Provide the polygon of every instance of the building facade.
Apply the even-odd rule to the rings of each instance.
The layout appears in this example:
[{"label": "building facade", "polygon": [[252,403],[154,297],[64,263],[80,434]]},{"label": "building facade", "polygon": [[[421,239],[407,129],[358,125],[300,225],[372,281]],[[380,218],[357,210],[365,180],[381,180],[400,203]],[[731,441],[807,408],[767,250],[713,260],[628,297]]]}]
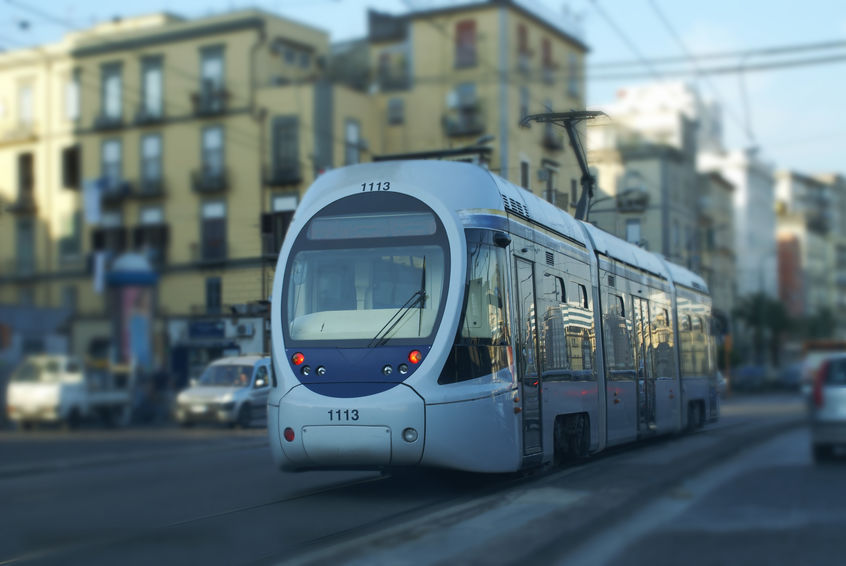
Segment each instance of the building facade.
[{"label": "building facade", "polygon": [[[69,36],[59,44],[0,55],[0,261],[0,305],[38,309],[66,309],[53,318],[64,342],[58,349],[85,356],[109,357],[115,363],[168,368],[181,386],[210,360],[225,354],[267,351],[268,298],[281,243],[302,194],[322,171],[390,154],[484,145],[487,166],[566,207],[571,201],[570,182],[580,176],[559,132],[518,128],[520,113],[584,108],[583,43],[515,2],[498,1],[389,17],[372,16],[369,37],[346,50],[331,46],[327,33],[256,9],[191,20],[167,14],[109,22]],[[332,72],[346,56],[363,62],[368,71],[362,84]],[[4,337],[15,321],[0,319]]]}]

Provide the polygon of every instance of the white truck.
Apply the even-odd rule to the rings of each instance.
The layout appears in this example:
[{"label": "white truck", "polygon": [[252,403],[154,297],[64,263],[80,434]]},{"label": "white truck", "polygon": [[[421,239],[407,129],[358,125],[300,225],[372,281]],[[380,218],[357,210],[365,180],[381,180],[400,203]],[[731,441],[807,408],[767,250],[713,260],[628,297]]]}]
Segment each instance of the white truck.
[{"label": "white truck", "polygon": [[107,368],[95,369],[86,369],[78,358],[65,355],[36,355],[26,358],[11,375],[6,394],[7,418],[24,429],[38,423],[57,423],[72,429],[76,427],[83,421],[97,416],[110,424],[127,425],[131,415],[131,372],[114,371]]}]

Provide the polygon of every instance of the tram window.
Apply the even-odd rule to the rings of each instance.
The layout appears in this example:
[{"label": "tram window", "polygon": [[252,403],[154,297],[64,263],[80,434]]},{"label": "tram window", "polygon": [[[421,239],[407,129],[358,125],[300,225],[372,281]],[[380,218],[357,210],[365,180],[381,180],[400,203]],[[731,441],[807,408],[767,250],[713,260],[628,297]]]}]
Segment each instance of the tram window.
[{"label": "tram window", "polygon": [[606,354],[608,370],[610,379],[633,379],[635,367],[634,356],[634,350],[630,325],[625,316],[624,302],[622,297],[618,295],[608,294],[608,308],[603,316],[604,336],[606,344]]},{"label": "tram window", "polygon": [[673,344],[672,332],[669,322],[669,314],[666,308],[656,308],[652,327],[653,359],[653,365],[657,377],[670,377],[674,375],[673,357]]},{"label": "tram window", "polygon": [[583,284],[578,284],[579,294],[579,298],[580,306],[585,309],[589,309],[588,297],[586,288]]},{"label": "tram window", "polygon": [[464,343],[503,345],[508,344],[508,336],[504,279],[505,255],[501,248],[477,242],[470,242],[468,252],[468,272],[466,306],[462,318],[460,337]]}]

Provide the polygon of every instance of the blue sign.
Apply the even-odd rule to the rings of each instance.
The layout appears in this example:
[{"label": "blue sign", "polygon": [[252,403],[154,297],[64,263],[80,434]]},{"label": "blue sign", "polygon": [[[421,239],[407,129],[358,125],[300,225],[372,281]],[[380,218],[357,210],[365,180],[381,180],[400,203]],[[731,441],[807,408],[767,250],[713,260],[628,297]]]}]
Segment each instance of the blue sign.
[{"label": "blue sign", "polygon": [[220,339],[225,337],[225,322],[221,321],[193,321],[188,323],[188,334],[191,339]]}]

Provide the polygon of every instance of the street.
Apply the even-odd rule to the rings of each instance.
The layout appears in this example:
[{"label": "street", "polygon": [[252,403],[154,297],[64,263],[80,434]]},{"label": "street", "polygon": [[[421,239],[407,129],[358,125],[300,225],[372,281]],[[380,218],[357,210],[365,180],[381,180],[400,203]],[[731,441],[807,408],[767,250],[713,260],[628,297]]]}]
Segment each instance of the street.
[{"label": "street", "polygon": [[505,564],[522,562],[572,564],[841,564],[846,545],[840,534],[846,526],[846,457],[820,467],[811,461],[802,403],[794,394],[735,397],[724,403],[722,419],[697,433],[650,441],[638,446],[613,449],[582,464],[523,475],[486,476],[427,470],[382,474],[375,472],[314,472],[285,475],[272,467],[264,430],[192,429],[152,429],[0,432],[0,564],[134,563],[275,564],[437,564]]}]

